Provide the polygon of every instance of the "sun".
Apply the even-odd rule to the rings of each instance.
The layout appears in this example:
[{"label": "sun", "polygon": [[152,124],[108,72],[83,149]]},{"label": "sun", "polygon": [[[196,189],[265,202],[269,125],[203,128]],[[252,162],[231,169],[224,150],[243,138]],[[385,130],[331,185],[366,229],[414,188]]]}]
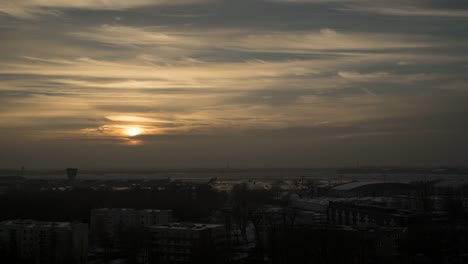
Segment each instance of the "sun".
[{"label": "sun", "polygon": [[132,137],[140,135],[143,131],[144,130],[138,127],[129,127],[124,130],[124,134],[126,134],[128,136]]}]

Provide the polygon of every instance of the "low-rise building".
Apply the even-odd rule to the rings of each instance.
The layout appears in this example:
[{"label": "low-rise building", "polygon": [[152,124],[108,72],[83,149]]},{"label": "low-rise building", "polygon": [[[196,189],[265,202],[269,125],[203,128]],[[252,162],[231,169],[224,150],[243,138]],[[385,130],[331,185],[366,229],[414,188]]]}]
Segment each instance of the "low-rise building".
[{"label": "low-rise building", "polygon": [[98,246],[119,249],[123,247],[131,241],[133,236],[139,236],[145,232],[145,228],[154,225],[169,224],[172,220],[172,210],[164,210],[148,209],[140,210],[124,208],[100,208],[91,210],[91,233],[92,241]]},{"label": "low-rise building", "polygon": [[291,263],[324,263],[324,259],[328,263],[371,263],[392,264],[401,263],[402,256],[401,246],[403,241],[407,239],[407,232],[406,228],[391,227],[358,227],[327,225],[299,225],[286,228],[269,227],[269,234],[269,241],[265,249],[270,263],[276,264]]},{"label": "low-rise building", "polygon": [[224,225],[212,224],[175,223],[174,223],[173,224],[153,226],[150,228],[151,236],[151,244],[150,263],[221,263],[224,259],[224,252],[227,242],[225,229]]},{"label": "low-rise building", "polygon": [[51,263],[58,264],[79,264],[86,263],[88,250],[88,228],[87,224],[80,223],[58,222],[43,222],[28,220],[13,220],[0,222],[0,255],[3,263],[42,263],[47,264]]}]

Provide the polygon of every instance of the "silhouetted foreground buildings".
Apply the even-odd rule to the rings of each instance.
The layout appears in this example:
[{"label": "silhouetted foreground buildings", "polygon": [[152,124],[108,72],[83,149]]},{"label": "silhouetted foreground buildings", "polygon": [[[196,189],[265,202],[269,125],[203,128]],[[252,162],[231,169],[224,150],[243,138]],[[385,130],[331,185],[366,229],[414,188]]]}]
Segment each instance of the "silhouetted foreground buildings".
[{"label": "silhouetted foreground buildings", "polygon": [[330,202],[328,209],[328,222],[331,224],[353,226],[366,226],[373,225],[380,226],[397,227],[395,226],[403,227],[407,226],[412,221],[417,221],[419,217],[423,217],[423,214],[414,211],[397,209],[381,205],[355,201],[347,202]]},{"label": "silhouetted foreground buildings", "polygon": [[[90,264],[113,263],[143,264],[164,263],[217,263],[274,264],[303,263],[326,264],[391,264],[468,263],[468,191],[464,179],[403,183],[381,182],[356,182],[333,184],[301,178],[293,181],[271,182],[269,189],[262,185],[259,189],[253,181],[235,183],[229,191],[215,189],[216,179],[200,183],[165,180],[120,180],[100,181],[66,180],[28,180],[21,177],[9,177],[1,181],[6,187],[0,201],[1,220],[0,225],[0,254],[2,263],[57,263],[86,263]],[[45,222],[28,220],[7,220],[15,218],[49,220]]]},{"label": "silhouetted foreground buildings", "polygon": [[73,264],[83,264],[87,262],[88,248],[88,228],[87,224],[62,222],[43,222],[28,220],[14,220],[0,222],[0,251],[2,255],[2,263],[36,263]]},{"label": "silhouetted foreground buildings", "polygon": [[90,221],[92,240],[98,246],[119,250],[125,247],[132,246],[124,244],[129,242],[141,240],[141,236],[146,232],[145,228],[155,225],[166,224],[172,222],[172,210],[158,210],[152,209],[138,210],[127,208],[100,208],[91,210],[91,223]]},{"label": "silhouetted foreground buildings", "polygon": [[150,227],[151,237],[151,242],[149,262],[152,263],[222,263],[226,261],[226,252],[227,248],[226,231],[224,225],[212,224],[174,223],[170,223],[172,224],[155,226]]}]

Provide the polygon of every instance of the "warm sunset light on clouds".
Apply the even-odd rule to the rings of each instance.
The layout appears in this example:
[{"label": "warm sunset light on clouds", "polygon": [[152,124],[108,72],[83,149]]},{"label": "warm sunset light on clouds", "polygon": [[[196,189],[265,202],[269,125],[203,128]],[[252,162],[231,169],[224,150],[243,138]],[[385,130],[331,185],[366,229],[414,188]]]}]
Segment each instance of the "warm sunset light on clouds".
[{"label": "warm sunset light on clouds", "polygon": [[131,127],[131,126],[124,130],[124,132],[125,134],[131,137],[133,137],[141,134],[144,131],[141,128],[137,127]]},{"label": "warm sunset light on clouds", "polygon": [[[191,0],[177,1],[155,0],[76,0],[7,0],[0,3],[0,130],[3,136],[0,140],[0,166],[9,167],[27,166],[48,167],[60,162],[74,163],[78,166],[103,167],[117,163],[123,166],[223,166],[227,163],[237,166],[314,166],[368,164],[466,164],[468,123],[466,119],[468,112],[468,2],[452,0],[445,1],[421,0],[399,1],[363,0]],[[126,158],[129,154],[138,158],[132,163]]]}]

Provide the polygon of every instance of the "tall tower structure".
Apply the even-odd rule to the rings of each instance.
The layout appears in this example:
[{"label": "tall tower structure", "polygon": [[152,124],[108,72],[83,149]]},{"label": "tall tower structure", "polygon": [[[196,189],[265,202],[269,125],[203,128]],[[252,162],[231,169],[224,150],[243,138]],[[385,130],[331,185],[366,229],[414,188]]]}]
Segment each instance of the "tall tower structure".
[{"label": "tall tower structure", "polygon": [[77,174],[78,170],[77,168],[67,168],[66,171],[68,180],[72,181],[76,179]]}]

